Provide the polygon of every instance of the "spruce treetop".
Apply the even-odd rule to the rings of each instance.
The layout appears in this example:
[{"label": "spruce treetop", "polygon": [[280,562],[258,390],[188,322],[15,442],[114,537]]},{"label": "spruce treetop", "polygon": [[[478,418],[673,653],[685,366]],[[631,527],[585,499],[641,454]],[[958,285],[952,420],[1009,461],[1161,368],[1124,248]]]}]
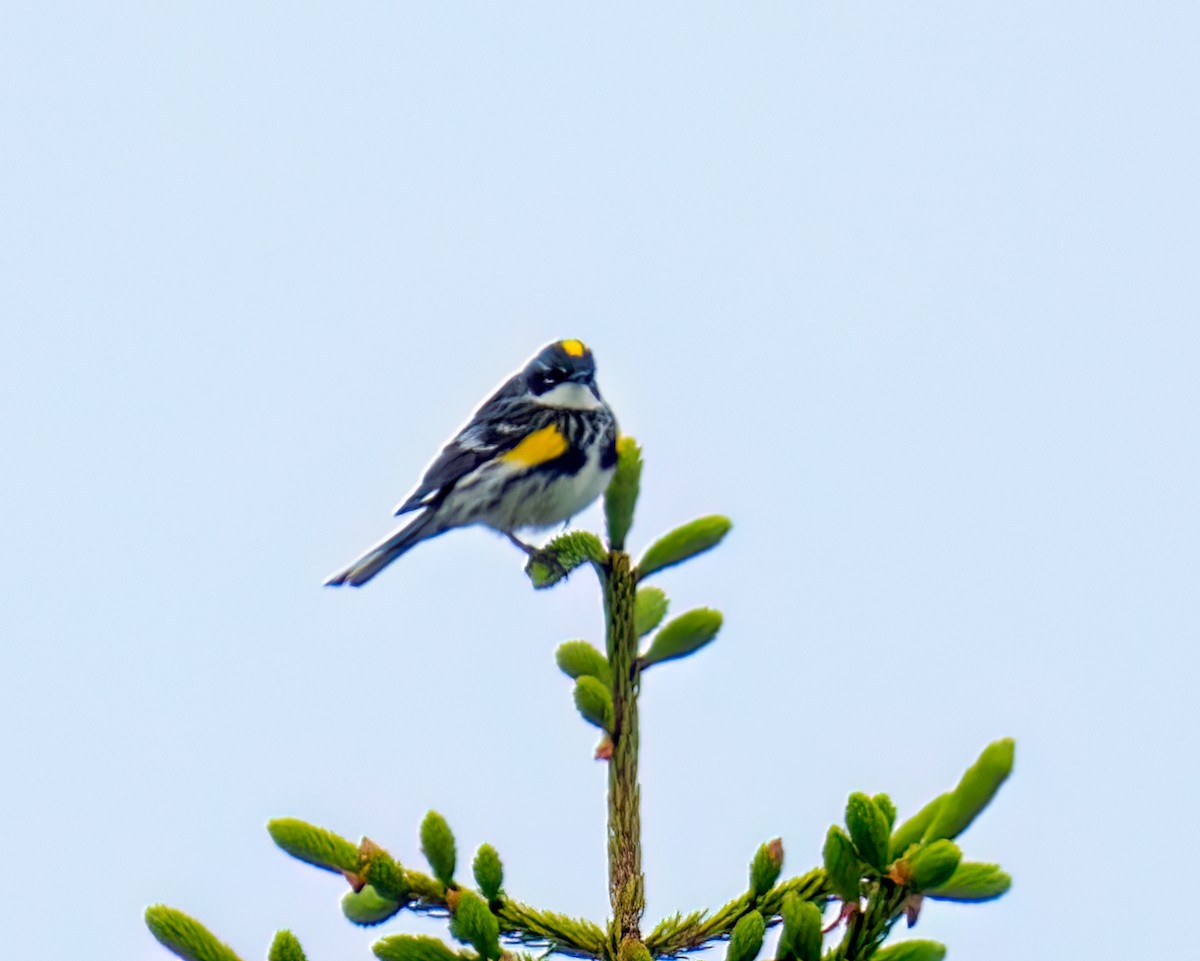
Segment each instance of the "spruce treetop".
[{"label": "spruce treetop", "polygon": [[[267,832],[279,847],[298,860],[342,877],[342,913],[353,925],[379,926],[408,911],[446,914],[452,944],[435,937],[385,933],[371,948],[377,958],[393,961],[532,961],[533,952],[607,961],[640,961],[674,958],[725,940],[727,961],[752,961],[760,955],[768,927],[781,927],[775,961],[939,961],[945,947],[926,939],[884,944],[899,920],[915,925],[927,901],[983,902],[1005,894],[1012,881],[996,864],[967,860],[957,840],[996,794],[1013,767],[1014,742],[1003,738],[986,747],[958,784],[900,822],[888,795],[853,792],[846,803],[843,823],[828,827],[820,866],[786,877],[783,841],[773,838],[753,853],[740,892],[719,907],[674,914],[643,930],[646,880],[642,869],[638,751],[638,698],[646,669],[695,655],[717,639],[724,620],[718,611],[702,607],[669,617],[666,592],[644,581],[663,569],[688,561],[718,546],[732,526],[727,517],[700,517],[656,539],[635,562],[626,549],[641,484],[642,458],[638,444],[626,436],[619,441],[617,470],[605,495],[606,538],[582,530],[561,534],[529,557],[525,570],[534,588],[549,589],[586,564],[598,575],[607,628],[603,648],[587,640],[566,640],[555,653],[557,664],[573,685],[573,702],[582,719],[600,731],[594,755],[608,766],[608,860],[610,915],[603,923],[569,917],[519,901],[505,887],[502,857],[489,843],[460,858],[454,831],[440,814],[431,810],[420,825],[418,849],[428,868],[415,867],[415,851],[406,849],[402,860],[365,836],[358,843],[293,817],[270,821]],[[173,908],[157,904],[145,910],[147,928],[164,946],[186,961],[239,961],[239,956],[196,920]],[[290,931],[279,931],[269,949],[268,961],[304,961],[304,951]]]}]

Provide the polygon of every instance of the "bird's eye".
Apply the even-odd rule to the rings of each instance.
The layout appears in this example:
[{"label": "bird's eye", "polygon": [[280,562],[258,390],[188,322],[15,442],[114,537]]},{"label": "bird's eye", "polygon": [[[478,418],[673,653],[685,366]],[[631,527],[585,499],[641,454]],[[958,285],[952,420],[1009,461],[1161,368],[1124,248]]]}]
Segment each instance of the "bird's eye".
[{"label": "bird's eye", "polygon": [[550,387],[560,383],[563,378],[562,372],[551,370],[543,374],[543,382],[545,386]]}]

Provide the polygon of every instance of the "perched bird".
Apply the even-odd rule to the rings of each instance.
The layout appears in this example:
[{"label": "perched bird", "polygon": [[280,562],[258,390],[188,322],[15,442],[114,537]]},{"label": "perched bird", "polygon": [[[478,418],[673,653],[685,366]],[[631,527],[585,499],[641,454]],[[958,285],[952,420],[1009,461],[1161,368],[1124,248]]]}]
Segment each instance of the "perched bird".
[{"label": "perched bird", "polygon": [[419,510],[417,517],[386,537],[324,583],[328,586],[362,586],[413,546],[453,528],[481,524],[498,530],[528,553],[533,549],[518,540],[514,532],[523,528],[545,528],[563,522],[592,503],[606,487],[616,467],[617,423],[596,384],[594,355],[580,340],[566,339],[547,346],[497,389],[431,463],[417,487],[393,512],[398,515]]}]

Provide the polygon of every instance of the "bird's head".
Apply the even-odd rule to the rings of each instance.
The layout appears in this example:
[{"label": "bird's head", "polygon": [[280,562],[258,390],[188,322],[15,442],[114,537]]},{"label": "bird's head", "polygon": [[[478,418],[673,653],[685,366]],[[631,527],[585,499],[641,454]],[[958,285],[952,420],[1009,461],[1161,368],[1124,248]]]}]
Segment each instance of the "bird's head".
[{"label": "bird's head", "polygon": [[591,351],[580,340],[566,339],[550,344],[538,353],[527,365],[524,372],[525,383],[534,401],[545,406],[582,410],[593,409],[603,404],[595,378],[595,362]]}]

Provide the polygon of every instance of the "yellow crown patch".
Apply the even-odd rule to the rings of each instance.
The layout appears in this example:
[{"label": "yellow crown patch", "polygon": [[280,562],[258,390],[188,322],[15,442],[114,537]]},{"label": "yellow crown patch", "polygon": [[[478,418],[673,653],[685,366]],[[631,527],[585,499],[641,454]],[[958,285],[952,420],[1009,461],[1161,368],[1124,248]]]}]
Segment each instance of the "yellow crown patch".
[{"label": "yellow crown patch", "polygon": [[561,341],[559,345],[569,356],[576,357],[582,357],[586,351],[585,345],[579,339],[569,339]]}]

